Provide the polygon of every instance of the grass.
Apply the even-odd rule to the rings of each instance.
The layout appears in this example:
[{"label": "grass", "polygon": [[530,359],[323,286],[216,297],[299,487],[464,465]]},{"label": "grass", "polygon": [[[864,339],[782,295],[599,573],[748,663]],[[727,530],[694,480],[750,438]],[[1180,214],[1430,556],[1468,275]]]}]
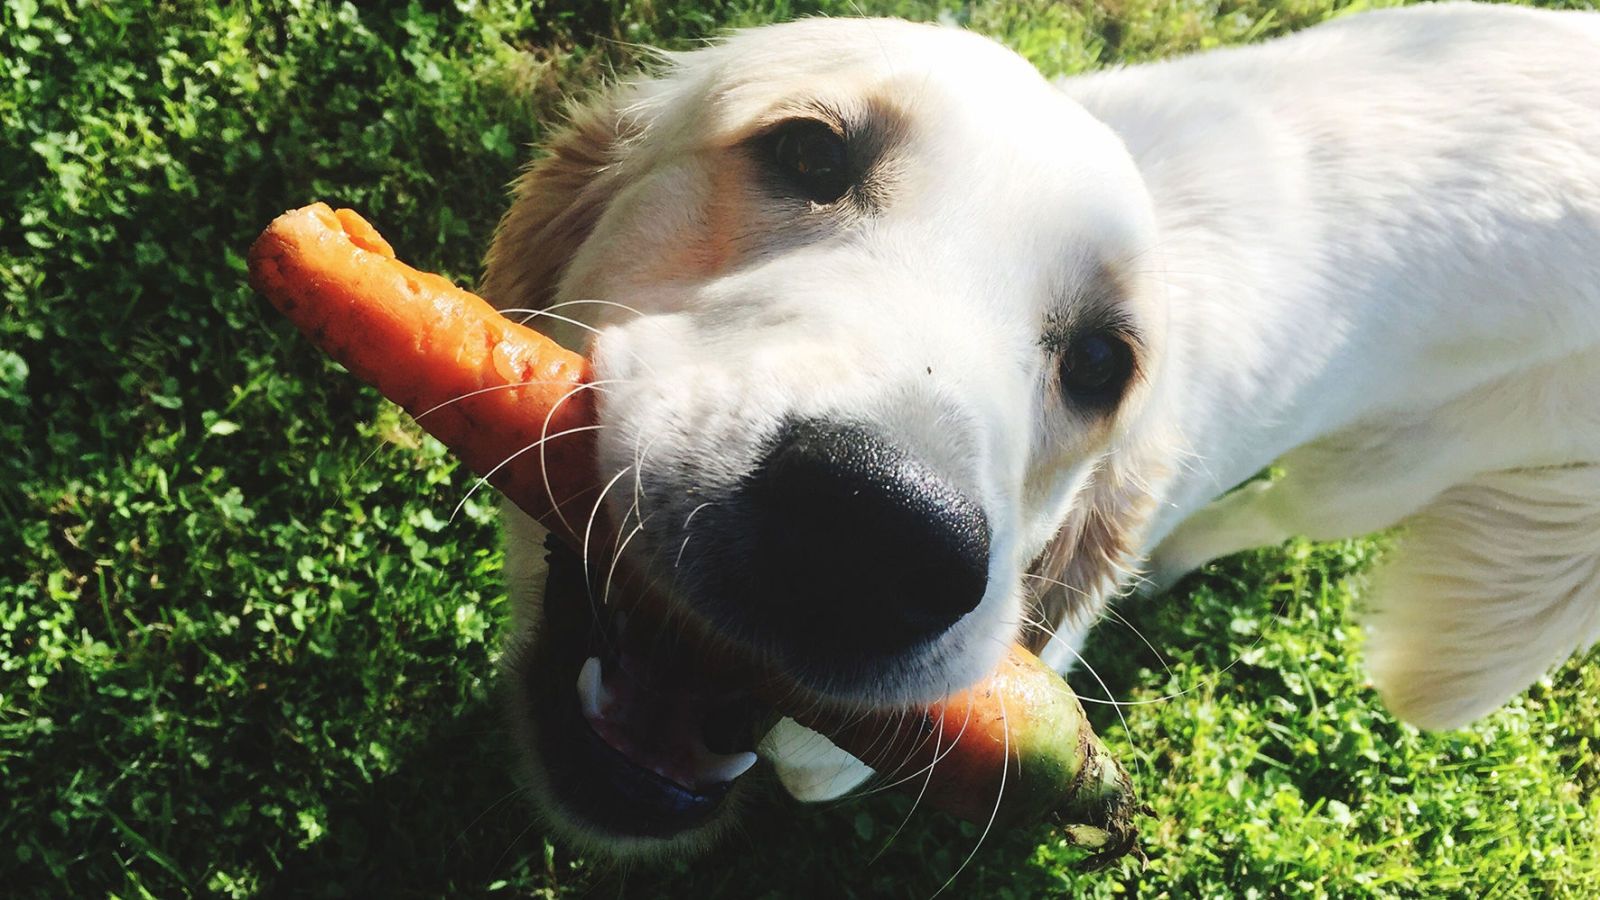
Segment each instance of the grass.
[{"label": "grass", "polygon": [[[384,226],[407,257],[471,282],[513,173],[565,97],[630,60],[634,41],[686,47],[724,25],[857,10],[855,1],[489,0],[360,6],[322,2],[0,3],[0,497],[0,862],[7,893],[46,896],[453,895],[773,897],[928,897],[958,869],[977,841],[977,829],[920,813],[890,842],[910,804],[896,796],[801,809],[774,795],[742,836],[710,859],[622,872],[551,845],[534,829],[513,784],[492,674],[505,613],[491,501],[480,498],[445,520],[471,481],[397,412],[311,352],[243,286],[241,250],[272,213],[315,197],[358,207]],[[1073,854],[1041,830],[989,837],[946,896],[1600,895],[1600,667],[1574,661],[1474,729],[1426,736],[1387,717],[1362,679],[1353,609],[1378,543],[1265,550],[1206,569],[1161,602],[1124,607],[1144,638],[1113,622],[1099,632],[1090,661],[1129,708],[1095,707],[1097,727],[1131,767],[1158,815],[1146,823],[1148,859],[1089,877],[1072,872]],[[1020,0],[970,5],[860,0],[862,11],[950,17],[1007,41],[1052,73],[1273,36],[1332,15],[1325,0],[1097,0],[1089,5]],[[1075,679],[1085,697],[1104,696],[1092,679]]]}]

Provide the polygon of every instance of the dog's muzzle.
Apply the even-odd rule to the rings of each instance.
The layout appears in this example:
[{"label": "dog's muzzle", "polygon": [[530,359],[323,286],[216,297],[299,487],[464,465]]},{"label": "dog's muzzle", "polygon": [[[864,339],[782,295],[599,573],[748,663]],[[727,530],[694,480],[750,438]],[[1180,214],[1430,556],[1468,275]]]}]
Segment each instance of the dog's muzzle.
[{"label": "dog's muzzle", "polygon": [[714,828],[739,777],[754,763],[758,737],[785,711],[768,706],[795,686],[813,689],[821,701],[837,689],[882,678],[886,665],[912,657],[980,605],[988,583],[990,529],[982,509],[927,465],[860,425],[801,420],[783,427],[765,444],[754,465],[673,541],[690,550],[681,569],[640,566],[608,602],[610,575],[553,541],[543,607],[545,636],[513,660],[522,704],[528,708],[549,797],[573,825],[615,838],[668,842],[702,828]]}]

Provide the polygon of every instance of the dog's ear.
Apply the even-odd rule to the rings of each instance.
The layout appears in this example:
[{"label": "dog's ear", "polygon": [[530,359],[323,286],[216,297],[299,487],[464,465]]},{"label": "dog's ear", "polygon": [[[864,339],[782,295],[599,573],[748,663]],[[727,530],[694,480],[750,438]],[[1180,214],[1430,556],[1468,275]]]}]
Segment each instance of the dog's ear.
[{"label": "dog's ear", "polygon": [[569,109],[567,124],[543,144],[544,155],[528,164],[514,184],[512,204],[500,221],[486,258],[480,294],[500,308],[541,308],[551,303],[569,261],[583,244],[622,183],[616,166],[641,127],[626,111],[631,88],[614,88]]},{"label": "dog's ear", "polygon": [[1053,629],[1085,629],[1125,579],[1137,573],[1143,537],[1155,505],[1153,486],[1168,475],[1155,453],[1108,453],[1080,492],[1069,516],[1032,567],[1039,589],[1034,593],[1041,626],[1030,629],[1026,640],[1036,652],[1047,642]]}]

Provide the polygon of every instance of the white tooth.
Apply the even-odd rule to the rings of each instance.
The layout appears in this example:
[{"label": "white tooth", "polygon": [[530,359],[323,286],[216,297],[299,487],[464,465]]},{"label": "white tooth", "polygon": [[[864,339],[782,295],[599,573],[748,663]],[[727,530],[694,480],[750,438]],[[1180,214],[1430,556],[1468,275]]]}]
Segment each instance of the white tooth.
[{"label": "white tooth", "polygon": [[582,712],[587,719],[603,718],[601,711],[609,699],[603,683],[601,662],[598,657],[589,657],[580,670],[577,682],[577,690]]},{"label": "white tooth", "polygon": [[751,751],[725,755],[708,753],[704,756],[697,767],[697,774],[705,781],[715,783],[731,782],[750,769],[757,760],[757,755]]}]

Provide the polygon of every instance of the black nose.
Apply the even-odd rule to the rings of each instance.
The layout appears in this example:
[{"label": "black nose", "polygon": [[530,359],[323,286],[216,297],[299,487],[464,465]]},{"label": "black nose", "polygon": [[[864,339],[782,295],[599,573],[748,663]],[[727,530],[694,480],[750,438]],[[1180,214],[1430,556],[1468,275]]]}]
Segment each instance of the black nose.
[{"label": "black nose", "polygon": [[849,656],[899,651],[940,634],[980,603],[986,588],[990,532],[983,510],[921,462],[863,427],[812,420],[786,425],[741,490],[750,527],[747,583],[754,589],[747,601],[784,631],[781,643],[833,648]]}]

